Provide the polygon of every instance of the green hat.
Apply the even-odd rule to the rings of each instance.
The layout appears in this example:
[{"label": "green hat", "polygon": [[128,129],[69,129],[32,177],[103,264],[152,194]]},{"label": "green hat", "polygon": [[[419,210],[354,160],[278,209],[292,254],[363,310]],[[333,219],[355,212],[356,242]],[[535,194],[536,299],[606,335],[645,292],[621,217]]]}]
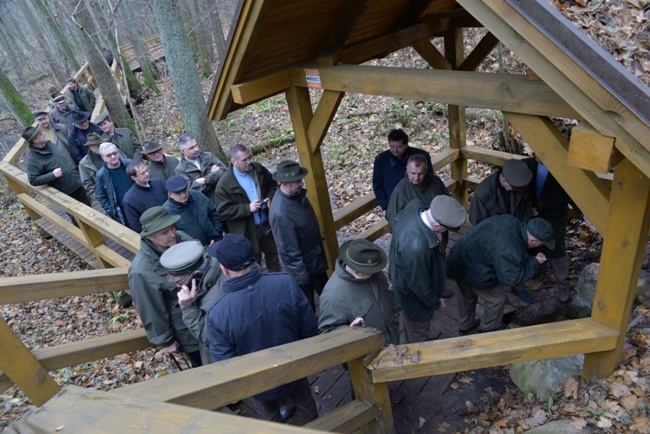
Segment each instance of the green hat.
[{"label": "green hat", "polygon": [[151,139],[149,140],[145,140],[143,144],[144,146],[143,152],[146,154],[152,153],[162,149],[163,145],[156,141],[156,140]]},{"label": "green hat", "polygon": [[94,133],[89,133],[87,136],[87,141],[85,144],[85,146],[101,145],[105,140],[99,134],[92,132]]},{"label": "green hat", "polygon": [[143,213],[140,218],[140,222],[142,227],[141,236],[147,236],[174,225],[181,217],[177,215],[170,215],[164,207],[160,206],[157,206],[150,208]]},{"label": "green hat", "polygon": [[192,272],[200,268],[204,261],[203,257],[204,251],[202,244],[199,241],[193,240],[176,244],[164,252],[160,258],[160,264],[168,270],[168,281],[176,282],[180,280],[178,277]]},{"label": "green hat", "polygon": [[60,90],[59,88],[55,86],[51,86],[48,91],[50,95],[50,96],[54,97],[54,96],[59,94]]},{"label": "green hat", "polygon": [[26,141],[31,144],[31,143],[38,133],[42,131],[42,129],[40,125],[36,125],[38,126],[33,126],[27,127],[24,131],[22,135],[22,138]]},{"label": "green hat", "polygon": [[299,165],[299,163],[289,160],[284,160],[278,164],[276,172],[271,176],[275,181],[280,183],[284,183],[297,181],[303,179],[308,173],[308,169]]},{"label": "green hat", "polygon": [[358,272],[372,274],[379,272],[384,269],[387,263],[387,256],[384,250],[377,245],[365,239],[356,239],[347,241],[340,246],[340,253],[339,257],[343,263]]},{"label": "green hat", "polygon": [[100,125],[100,124],[108,119],[109,119],[109,114],[106,110],[102,112],[95,117],[94,122],[96,125]]},{"label": "green hat", "polygon": [[555,246],[555,240],[553,236],[553,229],[550,223],[545,220],[541,218],[535,218],[530,220],[527,224],[527,232],[535,238],[543,243],[549,250],[553,250]]},{"label": "green hat", "polygon": [[438,195],[431,202],[429,210],[434,220],[438,223],[448,228],[459,228],[465,223],[467,215],[465,208],[455,199],[446,195]]}]

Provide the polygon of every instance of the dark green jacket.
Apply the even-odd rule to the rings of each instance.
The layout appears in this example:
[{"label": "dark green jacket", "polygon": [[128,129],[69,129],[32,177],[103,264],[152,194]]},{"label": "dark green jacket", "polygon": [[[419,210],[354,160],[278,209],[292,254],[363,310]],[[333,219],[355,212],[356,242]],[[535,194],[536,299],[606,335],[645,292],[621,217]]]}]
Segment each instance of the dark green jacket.
[{"label": "dark green jacket", "polygon": [[143,148],[138,139],[128,128],[115,128],[113,135],[105,134],[102,135],[103,139],[108,140],[115,145],[130,159],[134,161],[142,161],[142,156]]},{"label": "dark green jacket", "polygon": [[88,111],[92,116],[96,103],[96,98],[91,90],[84,86],[80,84],[78,84],[76,92],[75,92],[70,89],[66,90],[65,97],[69,105],[76,104],[75,93],[77,93],[82,102],[85,107],[85,111]]},{"label": "dark green jacket", "polygon": [[[26,160],[26,170],[30,184],[34,186],[48,185],[66,194],[69,194],[82,187],[80,176],[64,154],[59,149],[54,143],[47,141],[44,147],[40,149],[30,145],[28,149]],[[52,172],[57,168],[62,168],[63,174],[60,178],[56,178]]]},{"label": "dark green jacket", "polygon": [[179,161],[176,157],[172,156],[165,155],[163,161],[159,162],[149,161],[147,168],[149,172],[151,178],[156,178],[161,179],[164,183],[170,177],[175,175],[175,171],[176,167],[179,163]]},{"label": "dark green jacket", "polygon": [[476,189],[469,205],[469,221],[475,226],[485,219],[489,217],[497,215],[510,214],[523,221],[527,221],[531,219],[533,202],[529,190],[522,193],[518,193],[514,191],[509,192],[510,196],[512,212],[507,209],[500,186],[499,177],[502,172],[501,168],[483,180]]},{"label": "dark green jacket", "polygon": [[537,272],[539,264],[536,258],[527,254],[527,224],[510,215],[501,215],[488,218],[466,233],[451,249],[447,259],[448,273],[449,277],[468,286],[477,288],[490,289],[500,284],[508,286],[521,286]]},{"label": "dark green jacket", "polygon": [[404,313],[413,321],[428,321],[433,317],[433,313],[440,305],[440,298],[444,291],[446,282],[446,269],[445,256],[438,238],[434,232],[426,226],[420,217],[420,212],[429,207],[416,199],[410,203],[400,214],[398,221],[395,225],[390,247],[389,277],[393,283],[393,290],[399,305]]},{"label": "dark green jacket", "polygon": [[[197,168],[194,164],[189,162],[183,155],[175,170],[176,174],[181,175],[190,182],[189,188],[200,191],[208,197],[211,201],[215,202],[214,192],[219,179],[225,174],[227,167],[213,154],[209,152],[201,152],[198,158],[201,169]],[[202,177],[205,178],[205,183],[201,185],[193,181]],[[216,164],[220,169],[211,173],[211,167]]]}]

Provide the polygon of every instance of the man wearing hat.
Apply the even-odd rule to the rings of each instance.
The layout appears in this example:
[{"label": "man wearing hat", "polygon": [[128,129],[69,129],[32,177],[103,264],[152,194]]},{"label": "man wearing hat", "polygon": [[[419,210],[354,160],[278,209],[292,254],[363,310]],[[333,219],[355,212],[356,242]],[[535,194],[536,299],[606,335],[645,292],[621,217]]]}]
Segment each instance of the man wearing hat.
[{"label": "man wearing hat", "polygon": [[163,253],[178,243],[192,240],[189,236],[180,231],[176,231],[175,224],[180,217],[169,215],[163,207],[158,206],[149,209],[142,214],[140,221],[142,228],[140,249],[133,260],[128,272],[128,280],[135,306],[142,321],[148,339],[152,344],[162,346],[166,354],[181,351],[187,353],[193,365],[198,366],[202,364],[199,348],[199,340],[193,336],[183,320],[178,298],[179,289],[175,282],[169,282],[167,278],[168,270],[161,264],[160,259]]},{"label": "man wearing hat", "polygon": [[[528,256],[527,249],[539,247],[543,245],[550,249],[554,248],[553,230],[550,224],[543,219],[535,218],[526,223],[510,215],[501,215],[488,218],[465,234],[451,249],[448,258],[448,275],[458,283],[460,296],[458,301],[459,315],[459,332],[463,335],[480,328],[480,333],[504,329],[503,318],[507,286],[521,286],[535,274],[539,266],[547,260],[543,253],[539,253],[535,256]],[[475,308],[479,297],[484,301],[484,311],[482,321],[475,318]]]},{"label": "man wearing hat", "polygon": [[491,216],[506,214],[512,215],[523,221],[528,221],[532,216],[532,198],[528,189],[528,185],[532,179],[532,173],[524,161],[512,159],[507,161],[504,166],[483,180],[476,189],[470,203],[469,210],[469,219],[473,226],[477,225],[483,220]]},{"label": "man wearing hat", "polygon": [[76,105],[80,109],[92,113],[94,110],[96,103],[96,98],[93,92],[84,86],[79,84],[75,78],[71,77],[67,80],[68,88],[64,96],[69,103]]},{"label": "man wearing hat", "polygon": [[134,182],[132,178],[127,175],[126,168],[133,160],[122,158],[120,152],[116,146],[109,142],[103,142],[99,148],[99,154],[104,162],[103,166],[99,169],[96,175],[96,196],[108,216],[124,225],[124,218],[122,206],[122,202],[125,195],[132,186]]},{"label": "man wearing hat", "polygon": [[78,110],[72,111],[71,120],[73,124],[68,135],[68,145],[70,153],[76,164],[78,165],[81,160],[87,153],[85,145],[87,141],[87,135],[90,133],[102,134],[101,129],[95,124],[89,121],[90,115],[88,112]]},{"label": "man wearing hat", "polygon": [[128,128],[116,128],[109,116],[108,112],[105,111],[96,116],[95,123],[102,131],[104,140],[115,144],[126,156],[126,157],[135,161],[141,161],[143,148],[135,134]]},{"label": "man wearing hat", "polygon": [[328,266],[319,225],[314,211],[306,194],[303,179],[309,171],[296,162],[289,160],[283,160],[278,166],[273,178],[279,185],[271,203],[269,216],[273,232],[281,259],[287,271],[301,288],[315,310],[314,291],[320,295],[327,281],[327,272]]},{"label": "man wearing hat", "polygon": [[180,220],[176,224],[177,228],[188,234],[193,238],[201,242],[202,245],[207,246],[214,242],[222,239],[223,229],[221,221],[214,204],[201,193],[198,191],[189,189],[189,182],[183,177],[179,175],[174,175],[167,180],[165,184],[167,191],[168,198],[163,205],[170,214],[179,216]]},{"label": "man wearing hat", "polygon": [[215,193],[218,213],[223,220],[229,233],[237,233],[246,237],[254,246],[257,263],[261,264],[263,252],[267,268],[271,272],[279,272],[281,268],[278,252],[269,221],[269,205],[277,189],[277,182],[273,180],[270,172],[260,163],[252,162],[252,151],[242,144],[235,144],[230,151],[231,163],[225,174],[218,183]]},{"label": "man wearing hat", "polygon": [[167,192],[164,182],[156,178],[151,178],[146,165],[141,161],[133,161],[126,166],[126,173],[133,182],[132,186],[125,194],[121,204],[121,208],[123,212],[126,226],[139,233],[141,231],[141,227],[139,219],[143,212],[154,206],[162,206],[167,199]]},{"label": "man wearing hat", "polygon": [[[214,305],[208,314],[208,337],[212,359],[216,362],[315,336],[318,332],[317,321],[308,301],[291,277],[284,273],[262,274],[260,268],[256,265],[254,249],[250,241],[238,234],[226,234],[223,240],[215,244],[214,252],[224,274],[228,279],[223,284],[224,295]],[[264,419],[281,423],[280,400],[290,397],[297,409],[290,423],[300,426],[318,417],[316,405],[312,396],[308,380],[305,378],[253,396],[257,412]]]},{"label": "man wearing hat", "polygon": [[397,301],[401,309],[401,319],[407,344],[429,340],[431,320],[435,311],[446,307],[446,301],[442,296],[445,291],[446,279],[446,258],[441,245],[442,234],[450,229],[454,230],[462,226],[466,220],[466,211],[460,203],[449,196],[439,194],[431,202],[429,208],[422,202],[418,200],[413,201],[402,211],[393,231],[390,248],[390,258],[389,273]]},{"label": "man wearing hat", "polygon": [[[36,186],[48,185],[87,205],[92,206],[82,185],[79,175],[73,166],[55,144],[47,140],[41,125],[27,127],[21,136],[29,145],[26,161],[26,170],[30,184]],[[71,216],[72,222],[76,224],[75,218]]]},{"label": "man wearing hat", "polygon": [[65,124],[52,124],[49,119],[48,112],[41,110],[31,112],[36,121],[41,127],[44,134],[47,140],[57,145],[59,149],[66,157],[72,166],[73,165],[76,169],[76,164],[70,155],[68,149],[68,145],[67,136],[69,132],[69,127]]},{"label": "man wearing hat", "polygon": [[163,145],[153,139],[151,140],[145,140],[143,152],[149,160],[148,169],[151,177],[160,179],[164,182],[175,174],[175,169],[179,163],[179,161],[176,157],[163,154]]},{"label": "man wearing hat", "polygon": [[73,122],[72,119],[72,115],[73,111],[78,110],[74,104],[68,104],[68,103],[63,95],[57,94],[59,95],[54,96],[50,102],[53,107],[49,114],[50,121],[54,124],[57,123],[66,125],[71,126]]},{"label": "man wearing hat", "polygon": [[181,175],[190,182],[190,189],[197,190],[201,192],[214,203],[215,201],[214,192],[219,179],[225,174],[226,170],[225,164],[210,152],[202,152],[194,137],[190,134],[184,134],[179,137],[179,143],[182,156],[181,160],[175,170],[176,174]]}]

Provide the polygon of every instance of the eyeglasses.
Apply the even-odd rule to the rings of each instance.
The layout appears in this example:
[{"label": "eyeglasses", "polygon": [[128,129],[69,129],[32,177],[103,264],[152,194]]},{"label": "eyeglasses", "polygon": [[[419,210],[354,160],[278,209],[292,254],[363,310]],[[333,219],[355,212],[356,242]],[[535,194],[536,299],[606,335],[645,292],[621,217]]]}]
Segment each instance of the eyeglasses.
[{"label": "eyeglasses", "polygon": [[104,154],[105,157],[110,158],[117,156],[119,156],[119,152],[114,152],[112,153]]}]

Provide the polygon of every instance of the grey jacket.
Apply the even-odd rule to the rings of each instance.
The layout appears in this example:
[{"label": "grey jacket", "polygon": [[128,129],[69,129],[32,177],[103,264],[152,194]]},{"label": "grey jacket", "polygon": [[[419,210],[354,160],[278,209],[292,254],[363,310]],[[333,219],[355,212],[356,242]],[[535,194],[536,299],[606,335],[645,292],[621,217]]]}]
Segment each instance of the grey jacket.
[{"label": "grey jacket", "polygon": [[[215,202],[214,193],[217,184],[219,180],[225,173],[227,169],[223,162],[210,152],[201,152],[198,158],[201,169],[198,169],[194,164],[190,162],[183,156],[175,170],[176,174],[181,175],[190,182],[190,188],[200,191],[208,197],[211,201]],[[200,185],[193,180],[204,177],[205,181],[204,185]],[[220,170],[211,173],[211,167],[216,164]]]},{"label": "grey jacket", "polygon": [[[90,199],[96,198],[96,174],[103,165],[103,161],[101,157],[89,150],[87,155],[83,157],[79,164],[79,172],[82,183]],[[120,153],[120,158],[122,159],[126,158],[122,152],[118,150]]]},{"label": "grey jacket", "polygon": [[151,178],[156,178],[160,179],[164,182],[171,176],[175,175],[175,170],[179,163],[179,161],[176,157],[172,156],[165,155],[163,162],[159,162],[149,161],[147,168],[149,172]]}]

